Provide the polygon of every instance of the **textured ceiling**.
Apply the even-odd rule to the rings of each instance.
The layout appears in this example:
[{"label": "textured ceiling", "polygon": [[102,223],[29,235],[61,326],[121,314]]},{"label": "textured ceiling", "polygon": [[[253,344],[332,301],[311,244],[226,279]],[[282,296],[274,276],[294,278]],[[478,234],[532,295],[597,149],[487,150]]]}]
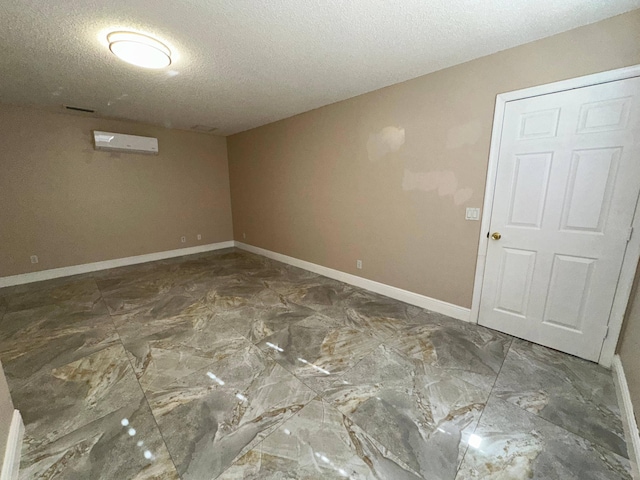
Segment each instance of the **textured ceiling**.
[{"label": "textured ceiling", "polygon": [[[217,133],[225,135],[238,132],[469,60],[619,14],[640,7],[640,0],[268,0],[108,0],[1,0],[0,5],[0,102],[49,106],[65,104],[94,108],[102,116],[124,118],[178,128],[190,128],[197,124],[218,127]],[[166,42],[176,54],[174,64],[162,71],[144,70],[117,60],[103,43],[106,31],[125,28],[146,32]]]}]

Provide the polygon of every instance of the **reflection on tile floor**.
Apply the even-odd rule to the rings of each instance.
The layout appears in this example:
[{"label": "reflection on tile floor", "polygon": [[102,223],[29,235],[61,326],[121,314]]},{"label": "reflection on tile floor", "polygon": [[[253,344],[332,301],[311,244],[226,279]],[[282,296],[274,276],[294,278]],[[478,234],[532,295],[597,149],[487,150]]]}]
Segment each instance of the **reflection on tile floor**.
[{"label": "reflection on tile floor", "polygon": [[632,478],[611,373],[594,364],[475,325],[465,323],[254,255],[231,249],[0,290],[0,355],[16,407],[22,411],[26,428],[20,478],[137,479],[328,479],[518,479],[522,478],[603,479]]}]

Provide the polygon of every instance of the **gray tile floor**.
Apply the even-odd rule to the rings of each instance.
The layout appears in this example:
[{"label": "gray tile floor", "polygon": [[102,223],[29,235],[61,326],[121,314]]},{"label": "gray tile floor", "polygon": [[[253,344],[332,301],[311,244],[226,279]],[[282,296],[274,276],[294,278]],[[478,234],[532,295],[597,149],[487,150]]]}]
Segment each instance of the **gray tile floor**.
[{"label": "gray tile floor", "polygon": [[464,323],[242,251],[228,250],[0,290],[0,355],[16,406],[22,413],[26,427],[20,478],[119,479],[419,479],[534,478],[547,479],[630,479],[630,470],[611,373],[594,364],[475,325]]}]

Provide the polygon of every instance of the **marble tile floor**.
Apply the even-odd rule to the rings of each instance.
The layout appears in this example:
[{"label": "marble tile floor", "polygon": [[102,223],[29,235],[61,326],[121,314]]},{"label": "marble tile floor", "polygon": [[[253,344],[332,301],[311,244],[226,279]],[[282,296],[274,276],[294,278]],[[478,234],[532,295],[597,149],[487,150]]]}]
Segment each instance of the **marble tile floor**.
[{"label": "marble tile floor", "polygon": [[23,415],[26,428],[20,474],[22,479],[361,479],[630,479],[631,472],[611,373],[600,366],[493,331],[446,317],[256,255],[230,249],[0,290],[0,354],[15,405]]}]

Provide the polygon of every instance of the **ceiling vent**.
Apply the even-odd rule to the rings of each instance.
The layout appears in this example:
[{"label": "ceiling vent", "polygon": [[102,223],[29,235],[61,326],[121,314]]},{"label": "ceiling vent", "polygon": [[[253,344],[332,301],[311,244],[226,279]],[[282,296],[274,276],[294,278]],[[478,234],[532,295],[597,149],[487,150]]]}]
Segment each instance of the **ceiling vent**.
[{"label": "ceiling vent", "polygon": [[211,133],[218,129],[216,128],[218,127],[213,127],[202,125],[196,125],[192,127],[191,126],[191,130],[204,133]]},{"label": "ceiling vent", "polygon": [[87,108],[73,106],[67,105],[63,105],[63,108],[69,111],[84,113],[95,113],[95,110]]}]

